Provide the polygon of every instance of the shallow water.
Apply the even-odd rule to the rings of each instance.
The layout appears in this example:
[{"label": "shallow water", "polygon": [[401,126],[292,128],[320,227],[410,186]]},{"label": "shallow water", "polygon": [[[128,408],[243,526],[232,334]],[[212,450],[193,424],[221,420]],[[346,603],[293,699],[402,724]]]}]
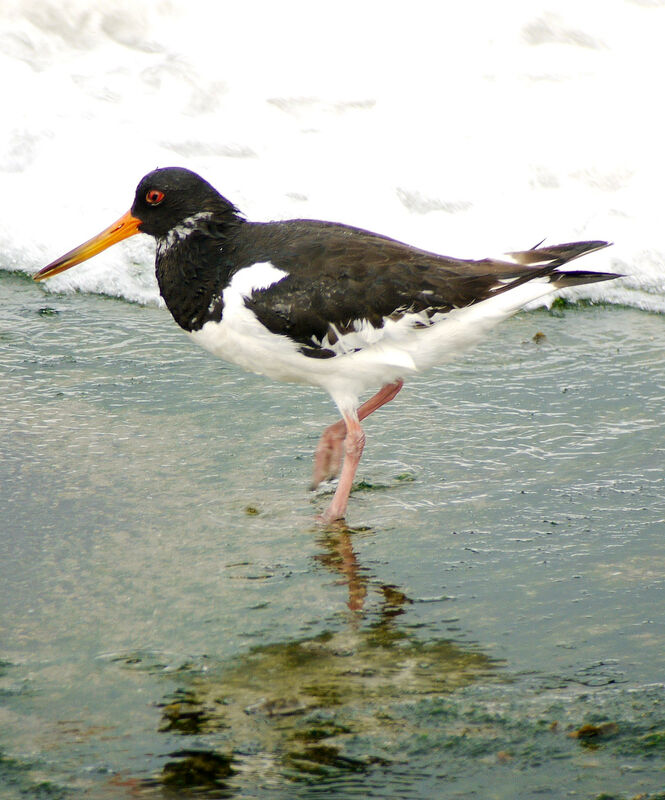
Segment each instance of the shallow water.
[{"label": "shallow water", "polygon": [[292,797],[497,798],[654,796],[665,788],[665,618],[665,494],[663,416],[665,319],[621,307],[570,307],[520,314],[469,357],[408,385],[397,400],[366,423],[368,444],[348,513],[349,528],[322,530],[312,522],[328,495],[306,491],[311,455],[322,427],[335,418],[331,402],[321,394],[248,376],[192,347],[163,310],[88,295],[48,295],[25,278],[0,274],[4,313],[0,335],[2,446],[0,561],[0,781],[5,797]]}]

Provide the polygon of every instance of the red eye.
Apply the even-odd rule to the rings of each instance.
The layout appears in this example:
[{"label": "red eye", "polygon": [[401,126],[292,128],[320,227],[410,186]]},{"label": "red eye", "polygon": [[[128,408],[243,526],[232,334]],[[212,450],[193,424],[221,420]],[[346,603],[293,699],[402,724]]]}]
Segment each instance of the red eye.
[{"label": "red eye", "polygon": [[151,205],[159,205],[163,201],[164,197],[164,193],[156,189],[152,189],[147,192],[146,197],[146,202]]}]

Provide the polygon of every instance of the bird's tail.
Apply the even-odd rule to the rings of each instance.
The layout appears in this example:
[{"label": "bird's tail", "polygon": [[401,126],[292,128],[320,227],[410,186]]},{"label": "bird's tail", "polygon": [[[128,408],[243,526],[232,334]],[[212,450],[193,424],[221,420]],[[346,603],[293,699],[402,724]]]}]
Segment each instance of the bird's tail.
[{"label": "bird's tail", "polygon": [[574,270],[568,271],[559,269],[569,262],[582,256],[609,246],[611,243],[599,240],[575,242],[542,247],[541,243],[530,249],[525,251],[512,252],[508,254],[516,263],[537,269],[542,268],[544,273],[548,273],[551,281],[557,288],[563,288],[578,285],[615,279],[623,276],[617,273]]}]

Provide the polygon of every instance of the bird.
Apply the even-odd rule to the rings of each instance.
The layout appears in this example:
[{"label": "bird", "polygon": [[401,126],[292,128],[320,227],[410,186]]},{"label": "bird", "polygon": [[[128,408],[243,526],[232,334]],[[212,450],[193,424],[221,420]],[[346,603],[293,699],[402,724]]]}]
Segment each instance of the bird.
[{"label": "bird", "polygon": [[[450,257],[423,250],[384,235],[340,223],[305,219],[259,222],[247,220],[237,207],[198,174],[179,166],[154,169],[139,181],[131,209],[99,234],[47,265],[33,276],[36,281],[45,280],[140,232],[156,239],[155,271],[161,296],[177,324],[208,351],[247,370],[278,380],[314,386],[329,392],[342,417],[324,430],[315,451],[311,488],[338,477],[333,497],[317,520],[329,525],[345,519],[353,483],[366,440],[361,421],[395,398],[406,379],[449,360],[483,340],[492,328],[531,302],[562,288],[618,278],[617,273],[561,269],[570,261],[608,246],[610,242],[595,240],[534,247],[498,258],[473,260]],[[371,390],[374,394],[361,404],[360,397]]]}]

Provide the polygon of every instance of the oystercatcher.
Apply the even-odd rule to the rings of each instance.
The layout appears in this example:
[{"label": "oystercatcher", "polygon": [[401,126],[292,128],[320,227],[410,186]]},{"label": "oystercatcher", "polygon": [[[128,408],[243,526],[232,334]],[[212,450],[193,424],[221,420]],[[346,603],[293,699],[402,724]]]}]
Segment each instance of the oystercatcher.
[{"label": "oystercatcher", "polygon": [[[151,171],[139,183],[131,210],[103,232],[46,266],[33,277],[39,282],[71,267],[139,231],[156,238],[156,273],[160,292],[176,322],[207,350],[248,370],[279,380],[319,386],[330,394],[343,418],[323,432],[315,454],[312,486],[340,474],[332,501],[319,519],[327,523],[344,518],[353,481],[366,438],[359,422],[395,397],[407,377],[448,360],[483,339],[489,330],[530,302],[560,288],[617,278],[618,274],[560,270],[567,262],[608,245],[605,241],[583,241],[514,252],[502,259],[463,260],[430,253],[369,231],[335,223],[302,219],[262,223],[246,221],[237,208],[196,173],[176,167]],[[360,394],[372,389],[377,393],[360,405]]]}]

